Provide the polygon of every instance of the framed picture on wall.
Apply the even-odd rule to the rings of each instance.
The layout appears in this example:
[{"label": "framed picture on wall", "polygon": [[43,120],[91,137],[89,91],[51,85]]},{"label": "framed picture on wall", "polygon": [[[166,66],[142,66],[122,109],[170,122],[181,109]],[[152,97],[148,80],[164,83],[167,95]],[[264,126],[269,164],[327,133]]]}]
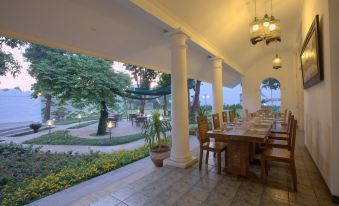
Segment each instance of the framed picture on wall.
[{"label": "framed picture on wall", "polygon": [[319,16],[317,14],[306,37],[304,41],[300,55],[303,81],[304,89],[309,88],[323,80],[323,72],[322,57],[322,53],[320,39]]}]

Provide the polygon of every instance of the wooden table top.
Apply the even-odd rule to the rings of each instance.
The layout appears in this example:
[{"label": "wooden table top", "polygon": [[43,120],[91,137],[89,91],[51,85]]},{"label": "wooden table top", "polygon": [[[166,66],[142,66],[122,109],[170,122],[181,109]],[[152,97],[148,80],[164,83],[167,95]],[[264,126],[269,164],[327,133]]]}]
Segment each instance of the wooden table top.
[{"label": "wooden table top", "polygon": [[275,121],[271,119],[261,120],[263,119],[259,119],[255,118],[257,119],[244,120],[243,122],[237,123],[233,126],[228,126],[221,130],[213,130],[206,132],[210,135],[209,136],[213,137],[218,141],[244,141],[251,142],[264,143],[269,132],[274,122]]}]

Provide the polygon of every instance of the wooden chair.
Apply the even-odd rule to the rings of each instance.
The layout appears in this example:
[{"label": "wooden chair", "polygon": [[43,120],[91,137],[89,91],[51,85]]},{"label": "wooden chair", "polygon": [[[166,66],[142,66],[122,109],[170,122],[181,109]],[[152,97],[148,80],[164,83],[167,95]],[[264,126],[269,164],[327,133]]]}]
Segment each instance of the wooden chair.
[{"label": "wooden chair", "polygon": [[288,133],[286,134],[272,133],[274,134],[269,135],[269,140],[268,145],[269,147],[282,148],[290,150],[291,148],[291,144],[292,128],[293,130],[292,125],[294,120],[294,116],[292,115],[289,119],[288,129]]},{"label": "wooden chair", "polygon": [[[288,127],[289,121],[287,122],[287,123],[276,124],[276,127],[272,129],[271,128],[271,133],[287,134],[288,132]],[[291,116],[292,116],[292,112],[290,111],[289,110],[288,119],[289,120],[290,120]]]},{"label": "wooden chair", "polygon": [[230,123],[234,123],[235,121],[235,113],[232,109],[230,112],[229,110],[229,121]]},{"label": "wooden chair", "polygon": [[248,118],[249,116],[249,114],[248,109],[243,110],[245,111],[245,117]]},{"label": "wooden chair", "polygon": [[268,176],[268,167],[267,165],[268,161],[274,161],[283,162],[289,164],[289,167],[293,181],[294,190],[297,191],[297,177],[295,163],[294,157],[294,153],[296,137],[297,120],[293,120],[292,128],[291,145],[291,150],[284,149],[280,148],[266,148],[262,154],[261,157],[261,178],[264,183],[265,179],[265,175]]},{"label": "wooden chair", "polygon": [[221,129],[219,117],[219,115],[217,112],[216,114],[212,114],[213,126],[214,131],[216,129]]},{"label": "wooden chair", "polygon": [[228,121],[227,116],[227,112],[225,111],[223,111],[222,114],[223,123],[227,123]]},{"label": "wooden chair", "polygon": [[206,164],[208,164],[209,154],[209,152],[215,152],[217,155],[217,162],[218,174],[221,174],[221,152],[225,151],[225,164],[226,162],[226,152],[227,144],[222,142],[211,142],[209,137],[207,133],[209,129],[208,128],[208,123],[207,116],[198,116],[197,118],[198,126],[198,130],[200,146],[200,148],[199,169],[201,170],[202,165],[203,153],[204,149],[206,152]]}]

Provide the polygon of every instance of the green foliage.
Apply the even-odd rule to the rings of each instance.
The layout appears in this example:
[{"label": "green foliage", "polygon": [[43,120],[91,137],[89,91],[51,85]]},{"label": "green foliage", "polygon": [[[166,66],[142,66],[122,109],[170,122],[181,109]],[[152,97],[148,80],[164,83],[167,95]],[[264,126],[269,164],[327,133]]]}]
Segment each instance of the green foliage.
[{"label": "green foliage", "polygon": [[56,145],[79,145],[100,146],[111,146],[123,144],[138,140],[144,138],[144,136],[140,134],[136,134],[124,136],[108,138],[98,139],[88,139],[71,136],[68,131],[55,131],[57,132],[53,132],[50,136],[47,134],[24,142],[24,144],[36,144],[43,145],[47,144]]},{"label": "green foliage", "polygon": [[3,51],[3,48],[1,48],[5,45],[8,46],[12,48],[15,48],[23,46],[27,43],[19,40],[18,40],[0,36],[0,76],[4,76],[8,71],[14,77],[16,77],[20,72],[21,66],[13,57],[11,53]]},{"label": "green foliage", "polygon": [[126,68],[126,70],[130,71],[133,77],[137,84],[137,85],[138,88],[142,88],[149,89],[151,85],[151,84],[156,78],[158,76],[158,72],[144,67],[141,67],[129,64],[124,64],[124,65]]},{"label": "green foliage", "polygon": [[[53,123],[56,125],[67,125],[69,124],[76,123],[80,120],[77,118],[77,113],[76,115],[75,113],[70,115],[70,118],[59,120],[57,120]],[[85,117],[82,118],[81,121],[99,120],[97,119],[99,119],[98,115],[93,115],[92,113],[92,115]]]},{"label": "green foliage", "polygon": [[207,116],[207,110],[205,106],[200,106],[197,113],[198,116]]},{"label": "green foliage", "polygon": [[157,83],[157,86],[159,87],[168,86],[166,85],[171,85],[171,74],[163,73],[161,73],[159,77],[159,79]]},{"label": "green foliage", "polygon": [[91,121],[87,122],[79,124],[76,125],[68,128],[66,129],[77,129],[81,128],[86,127],[93,124],[99,122],[97,121]]},{"label": "green foliage", "polygon": [[280,83],[277,79],[273,78],[268,78],[262,81],[262,85],[261,88],[269,89],[272,90],[276,90],[280,88]]},{"label": "green foliage", "polygon": [[240,104],[234,104],[230,105],[228,104],[223,106],[224,110],[234,110],[243,109],[242,105]]},{"label": "green foliage", "polygon": [[2,171],[0,174],[1,178],[0,191],[0,205],[23,205],[31,202],[35,200],[62,190],[78,183],[118,168],[148,156],[148,152],[147,148],[143,147],[130,151],[121,151],[108,154],[73,155],[67,154],[59,154],[41,153],[38,149],[26,148],[16,145],[8,145],[0,144],[0,164]]},{"label": "green foliage", "polygon": [[113,106],[116,102],[116,96],[112,91],[112,89],[116,89],[120,90],[126,88],[130,85],[130,79],[127,74],[117,73],[112,70],[112,62],[99,58],[72,53],[33,44],[31,44],[26,50],[24,55],[31,63],[28,73],[38,81],[32,86],[32,88],[35,94],[41,91],[44,95],[49,94],[61,100],[61,102],[69,100],[81,107],[90,104],[99,105],[101,101],[105,101],[108,106]]},{"label": "green foliage", "polygon": [[171,126],[169,121],[162,121],[160,117],[160,111],[156,110],[152,112],[152,114],[151,121],[148,121],[143,125],[142,130],[142,134],[145,139],[145,145],[150,149],[154,148],[154,147],[164,143],[167,142],[169,137],[165,133],[171,130]]}]

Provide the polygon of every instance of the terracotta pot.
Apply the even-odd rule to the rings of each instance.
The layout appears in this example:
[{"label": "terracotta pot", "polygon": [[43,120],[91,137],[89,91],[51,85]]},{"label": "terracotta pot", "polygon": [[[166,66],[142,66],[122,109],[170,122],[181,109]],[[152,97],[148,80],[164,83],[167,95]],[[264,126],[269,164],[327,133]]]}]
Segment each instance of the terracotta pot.
[{"label": "terracotta pot", "polygon": [[170,157],[170,147],[167,145],[158,145],[156,146],[150,150],[150,157],[153,162],[155,166],[160,167],[164,166],[163,165],[163,160]]}]

